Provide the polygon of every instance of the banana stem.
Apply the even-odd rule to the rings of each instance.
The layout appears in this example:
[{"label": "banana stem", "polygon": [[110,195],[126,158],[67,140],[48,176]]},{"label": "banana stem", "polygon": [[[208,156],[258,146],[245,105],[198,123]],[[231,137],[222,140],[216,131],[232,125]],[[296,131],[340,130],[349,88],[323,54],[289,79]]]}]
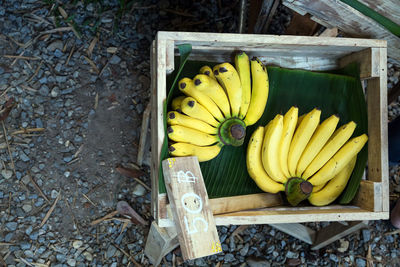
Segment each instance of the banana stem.
[{"label": "banana stem", "polygon": [[301,178],[295,177],[293,177],[288,180],[285,187],[285,191],[287,198],[288,202],[293,206],[297,206],[300,202],[308,198],[312,191],[313,187],[311,183]]},{"label": "banana stem", "polygon": [[239,146],[243,144],[245,138],[246,130],[246,126],[243,121],[237,118],[231,118],[226,120],[219,126],[218,131],[218,135],[222,143],[226,145]]}]

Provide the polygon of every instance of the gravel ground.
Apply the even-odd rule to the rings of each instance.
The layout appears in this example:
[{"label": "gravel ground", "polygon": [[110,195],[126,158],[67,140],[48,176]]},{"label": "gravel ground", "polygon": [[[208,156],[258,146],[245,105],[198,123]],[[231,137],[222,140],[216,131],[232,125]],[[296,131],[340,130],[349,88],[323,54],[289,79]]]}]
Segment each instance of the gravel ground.
[{"label": "gravel ground", "polygon": [[[125,266],[131,263],[130,257],[144,266],[150,265],[143,252],[148,227],[129,223],[122,216],[91,226],[93,221],[113,211],[118,201],[125,200],[146,220],[150,221],[150,191],[143,185],[116,172],[116,166],[122,166],[134,169],[140,133],[141,118],[150,98],[149,47],[158,30],[236,32],[238,1],[144,1],[132,1],[123,9],[114,1],[67,1],[6,0],[0,4],[0,105],[13,97],[16,103],[0,132],[0,266]],[[218,228],[223,250],[220,254],[184,263],[190,266],[298,266],[367,266],[371,261],[378,266],[399,266],[398,233],[385,221],[371,223],[369,228],[353,234],[318,251],[311,251],[310,246],[267,225],[240,227],[235,226]],[[271,33],[282,34],[292,12],[281,6],[271,28]],[[400,195],[400,166],[391,166],[391,196],[395,199]],[[180,250],[178,249],[164,257],[163,266],[182,262]],[[399,68],[389,65],[389,89],[399,78]],[[149,186],[148,152],[139,179]],[[400,104],[396,102],[389,106],[389,120],[400,114]],[[326,224],[309,224],[316,229]]]}]

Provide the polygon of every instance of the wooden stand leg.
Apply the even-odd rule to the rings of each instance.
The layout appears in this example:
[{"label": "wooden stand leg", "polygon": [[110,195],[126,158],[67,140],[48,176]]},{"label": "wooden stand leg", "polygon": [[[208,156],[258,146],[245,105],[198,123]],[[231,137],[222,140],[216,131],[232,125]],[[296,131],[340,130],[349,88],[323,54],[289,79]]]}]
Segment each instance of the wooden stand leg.
[{"label": "wooden stand leg", "polygon": [[149,259],[151,263],[155,266],[159,265],[163,257],[177,247],[179,244],[175,227],[171,227],[161,228],[157,225],[155,221],[153,221],[147,238],[145,249],[145,254]]},{"label": "wooden stand leg", "polygon": [[352,233],[368,226],[368,221],[353,221],[346,224],[335,222],[331,223],[330,225],[318,231],[313,230],[299,223],[273,224],[269,224],[277,229],[305,242],[312,245],[311,248],[313,250],[317,250],[330,244]]},{"label": "wooden stand leg", "polygon": [[316,238],[311,249],[313,250],[317,250],[334,242],[352,233],[368,226],[368,221],[355,221],[347,223],[349,225],[344,225],[340,223],[335,222],[317,232]]}]

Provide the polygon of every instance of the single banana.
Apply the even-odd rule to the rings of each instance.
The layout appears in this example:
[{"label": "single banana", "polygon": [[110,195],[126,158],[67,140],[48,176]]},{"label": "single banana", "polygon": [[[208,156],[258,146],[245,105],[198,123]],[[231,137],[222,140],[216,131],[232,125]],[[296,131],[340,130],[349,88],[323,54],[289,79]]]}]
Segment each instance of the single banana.
[{"label": "single banana", "polygon": [[267,103],[269,92],[269,82],[267,70],[266,66],[260,61],[256,58],[253,58],[250,62],[252,80],[251,97],[250,103],[248,108],[247,113],[244,119],[245,124],[248,126],[252,125],[258,121],[263,114]]},{"label": "single banana", "polygon": [[207,111],[207,109],[197,102],[194,98],[190,97],[186,97],[182,102],[181,104],[181,108],[182,112],[191,117],[198,119],[207,123],[215,127],[218,127],[220,123]]},{"label": "single banana", "polygon": [[167,133],[169,138],[174,141],[177,142],[182,142],[200,146],[208,146],[213,144],[219,141],[217,135],[211,135],[194,129],[179,125],[172,125],[167,128]]},{"label": "single banana", "polygon": [[295,132],[292,140],[290,145],[288,157],[288,166],[289,172],[292,177],[296,177],[296,168],[299,160],[307,144],[311,138],[313,134],[319,123],[320,119],[321,110],[315,108],[308,113],[297,128]]},{"label": "single banana", "polygon": [[323,167],[315,174],[308,180],[314,186],[323,184],[327,182],[337,175],[358,153],[362,148],[369,138],[364,134],[357,137],[350,139]]},{"label": "single banana", "polygon": [[315,206],[324,206],[328,205],[334,201],[341,194],[345,188],[352,173],[356,163],[357,156],[354,156],[346,166],[319,191],[313,191],[308,199],[311,204]]},{"label": "single banana", "polygon": [[202,67],[201,67],[199,71],[200,74],[204,74],[216,80],[216,78],[213,73],[213,71],[211,67],[207,65],[206,65]]},{"label": "single banana", "polygon": [[328,141],[321,150],[314,158],[302,174],[302,178],[307,179],[317,172],[324,165],[349,139],[353,133],[357,125],[352,121],[337,129],[333,134]]},{"label": "single banana", "polygon": [[178,86],[179,90],[183,92],[186,95],[192,97],[197,100],[197,102],[207,109],[209,113],[219,121],[221,122],[225,119],[223,115],[216,104],[214,103],[212,99],[203,93],[198,90],[196,90],[194,85],[193,80],[192,80],[188,78],[183,78],[178,82]]},{"label": "single banana", "polygon": [[261,152],[263,143],[264,133],[264,127],[259,126],[253,133],[249,141],[247,148],[246,159],[247,169],[250,176],[255,182],[260,189],[266,192],[273,193],[277,193],[285,190],[284,185],[275,181],[271,178],[268,175],[264,169],[262,161]]},{"label": "single banana", "polygon": [[298,177],[302,177],[301,175],[307,167],[328,141],[334,132],[339,121],[339,117],[335,115],[332,115],[321,123],[317,128],[311,139],[308,143],[303,153],[300,158],[297,166],[296,175]]},{"label": "single banana", "polygon": [[181,103],[186,96],[177,96],[179,97],[175,97],[172,101],[171,106],[172,110],[177,110],[175,111],[181,112]]},{"label": "single banana", "polygon": [[217,134],[218,132],[217,128],[215,128],[205,122],[200,120],[180,113],[176,111],[169,111],[167,115],[167,124],[170,125],[179,125],[198,130],[205,133],[212,134]]},{"label": "single banana", "polygon": [[246,115],[249,107],[251,96],[251,82],[250,67],[250,63],[249,58],[245,52],[240,52],[235,55],[235,66],[240,78],[242,90],[242,99],[239,114],[239,118],[243,119]]},{"label": "single banana", "polygon": [[280,142],[279,159],[280,165],[282,172],[286,175],[284,176],[289,177],[291,176],[288,169],[288,164],[287,162],[290,145],[296,127],[298,116],[298,108],[296,107],[291,107],[286,113],[283,118],[283,130],[282,137]]},{"label": "single banana", "polygon": [[222,143],[218,143],[214,145],[210,146],[199,146],[191,144],[185,143],[174,143],[176,144],[172,144],[169,148],[169,152],[171,156],[197,156],[199,162],[200,162],[208,161],[216,157],[220,152],[223,145]]},{"label": "single banana", "polygon": [[240,107],[242,99],[242,91],[240,79],[238,74],[235,68],[229,63],[221,63],[223,64],[216,65],[213,69],[214,74],[217,79],[227,93],[229,100],[231,108],[231,113],[233,117],[237,117],[239,114]]},{"label": "single banana", "polygon": [[298,117],[296,128],[298,127],[303,119],[307,114],[308,113],[304,114]]},{"label": "single banana", "polygon": [[231,117],[229,100],[224,90],[215,79],[213,79],[208,76],[204,74],[198,74],[193,78],[195,89],[199,90],[200,92],[209,97],[210,97],[223,113],[227,119],[228,118]]},{"label": "single banana", "polygon": [[313,186],[312,194],[313,193],[314,193],[318,192],[323,189],[326,184],[324,184],[317,186]]},{"label": "single banana", "polygon": [[287,178],[281,169],[278,154],[279,156],[280,142],[282,136],[283,126],[283,115],[278,114],[269,124],[266,128],[266,130],[263,142],[262,151],[262,160],[264,168],[270,177],[277,182],[284,183],[286,182],[288,177]]}]

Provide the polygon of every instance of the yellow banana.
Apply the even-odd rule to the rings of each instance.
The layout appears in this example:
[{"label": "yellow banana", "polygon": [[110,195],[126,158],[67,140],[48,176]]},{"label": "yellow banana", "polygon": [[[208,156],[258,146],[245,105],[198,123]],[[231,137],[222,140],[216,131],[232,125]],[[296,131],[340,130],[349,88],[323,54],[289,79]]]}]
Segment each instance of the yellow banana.
[{"label": "yellow banana", "polygon": [[204,65],[206,66],[201,67],[199,71],[200,74],[204,74],[210,77],[211,78],[216,79],[216,78],[213,73],[212,68],[210,66]]},{"label": "yellow banana", "polygon": [[298,127],[305,116],[306,115],[308,114],[304,114],[300,116],[299,115],[297,122],[296,129]]},{"label": "yellow banana", "polygon": [[282,136],[283,126],[283,115],[278,114],[269,124],[266,128],[266,130],[263,142],[262,153],[262,160],[264,168],[269,176],[274,180],[281,183],[285,183],[288,177],[285,176],[281,169],[278,154],[279,156],[280,141]]},{"label": "yellow banana", "polygon": [[321,111],[315,108],[307,114],[297,128],[295,132],[292,140],[290,145],[288,157],[288,167],[290,175],[293,177],[296,175],[296,168],[299,160],[307,144],[311,138],[320,121],[320,117]]},{"label": "yellow banana", "polygon": [[282,137],[280,142],[279,159],[280,165],[282,172],[286,175],[284,176],[289,177],[291,176],[288,169],[288,164],[287,162],[290,145],[296,126],[298,115],[298,108],[296,107],[291,107],[286,113],[283,118],[283,130]]},{"label": "yellow banana", "polygon": [[248,126],[252,125],[258,121],[263,114],[267,103],[269,92],[269,83],[267,69],[263,64],[263,63],[256,58],[253,58],[250,62],[252,80],[251,97],[250,103],[248,108],[247,113],[244,119],[245,124]]},{"label": "yellow banana", "polygon": [[233,117],[237,117],[239,114],[240,107],[242,99],[242,91],[240,79],[238,74],[235,68],[229,63],[224,63],[217,65],[213,68],[214,74],[217,79],[227,93],[229,100],[231,108],[231,113]]},{"label": "yellow banana", "polygon": [[203,121],[215,127],[219,127],[219,122],[208,112],[206,108],[199,104],[194,98],[190,97],[186,97],[182,102],[181,104],[181,108],[182,112],[189,116]]},{"label": "yellow banana", "polygon": [[185,143],[174,143],[176,144],[172,144],[169,148],[169,152],[171,156],[197,156],[197,157],[200,163],[201,162],[208,161],[214,158],[219,154],[221,149],[223,145],[222,143],[218,143],[214,145],[210,146],[199,146],[191,144]]},{"label": "yellow banana", "polygon": [[193,79],[195,87],[197,90],[211,98],[214,103],[218,106],[225,116],[225,117],[229,118],[231,116],[230,111],[230,106],[228,98],[224,90],[215,79],[213,79],[208,76],[204,74],[197,74]]},{"label": "yellow banana", "polygon": [[181,104],[182,100],[187,96],[179,96],[175,98],[172,101],[171,106],[172,110],[175,110],[181,112]]},{"label": "yellow banana", "polygon": [[276,193],[280,191],[284,191],[285,189],[284,185],[275,181],[271,178],[267,174],[263,167],[261,152],[263,143],[264,133],[264,127],[259,126],[254,132],[250,138],[247,148],[246,159],[247,169],[250,176],[255,182],[260,189],[266,192],[272,193]]},{"label": "yellow banana", "polygon": [[251,96],[251,84],[250,67],[250,63],[249,58],[245,52],[240,52],[235,55],[235,66],[240,78],[242,90],[242,99],[239,114],[239,118],[243,119],[246,115],[249,107]]},{"label": "yellow banana", "polygon": [[218,133],[217,128],[215,128],[205,122],[200,120],[180,113],[176,111],[169,111],[167,115],[167,121],[168,125],[179,125],[198,130],[205,133],[212,134],[216,134]]},{"label": "yellow banana", "polygon": [[339,121],[339,117],[335,115],[332,115],[321,123],[317,128],[315,132],[305,148],[303,153],[300,158],[297,166],[296,175],[297,177],[301,177],[302,174],[307,167],[315,157],[321,150],[334,132]]},{"label": "yellow banana", "polygon": [[211,113],[213,117],[214,117],[221,122],[225,119],[218,107],[213,101],[212,99],[203,93],[198,90],[196,90],[194,85],[193,80],[192,80],[188,78],[182,78],[178,83],[178,87],[180,91],[181,91],[188,96],[192,97],[197,100],[197,102],[207,109],[209,113]]},{"label": "yellow banana", "polygon": [[308,180],[313,186],[319,185],[323,184],[327,182],[337,175],[357,154],[362,148],[368,139],[367,135],[363,134],[348,141],[321,169]]},{"label": "yellow banana", "polygon": [[315,206],[323,206],[328,205],[334,201],[341,194],[345,188],[349,179],[350,178],[356,163],[357,156],[354,156],[346,166],[333,178],[327,183],[325,187],[318,191],[313,191],[308,199],[311,204]]},{"label": "yellow banana", "polygon": [[217,135],[211,135],[194,129],[179,125],[172,125],[167,128],[167,133],[169,138],[174,141],[177,142],[183,142],[200,146],[208,146],[213,144],[219,141]]},{"label": "yellow banana", "polygon": [[312,194],[313,193],[314,193],[318,192],[323,189],[326,184],[324,184],[317,186],[313,186]]},{"label": "yellow banana", "polygon": [[307,167],[301,176],[305,179],[307,179],[310,177],[320,169],[342,146],[346,143],[353,133],[356,127],[355,123],[351,121],[337,129],[333,134],[328,141]]}]

